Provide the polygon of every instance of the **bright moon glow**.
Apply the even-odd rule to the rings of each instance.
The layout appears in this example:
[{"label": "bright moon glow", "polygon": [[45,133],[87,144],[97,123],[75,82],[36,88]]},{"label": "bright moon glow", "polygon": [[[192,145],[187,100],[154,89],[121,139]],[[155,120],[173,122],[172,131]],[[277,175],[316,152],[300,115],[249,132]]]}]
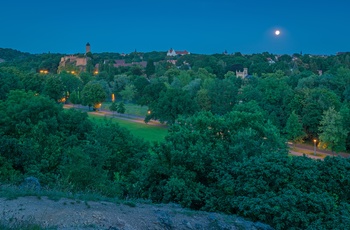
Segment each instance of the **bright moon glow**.
[{"label": "bright moon glow", "polygon": [[280,35],[280,31],[278,30],[276,30],[275,33],[275,35],[278,35],[276,36]]}]

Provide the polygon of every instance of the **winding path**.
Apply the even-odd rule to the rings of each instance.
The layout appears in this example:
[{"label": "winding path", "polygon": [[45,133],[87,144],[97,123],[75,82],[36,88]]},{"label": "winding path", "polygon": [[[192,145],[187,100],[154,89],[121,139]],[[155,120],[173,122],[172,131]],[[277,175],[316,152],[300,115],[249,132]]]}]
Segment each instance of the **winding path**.
[{"label": "winding path", "polygon": [[[92,114],[100,116],[105,116],[117,119],[121,119],[130,121],[154,126],[158,126],[166,128],[168,126],[164,124],[162,124],[158,121],[156,121],[152,120],[147,123],[144,122],[144,117],[128,114],[124,114],[114,113],[108,110],[92,111],[91,112],[87,106],[67,104],[63,104],[65,105],[63,107],[67,109],[72,108],[78,109],[89,113]],[[310,145],[304,144],[294,144],[294,146],[291,145],[293,144],[288,143],[290,149],[289,153],[296,156],[304,156],[314,159],[324,160],[324,157],[311,155],[307,154],[303,154],[306,152],[312,152],[314,151],[314,147]],[[328,156],[333,156],[331,151],[319,149],[317,148],[316,152],[324,154]],[[333,155],[335,156],[340,156],[346,158],[350,158],[350,154],[342,152],[338,154]],[[292,150],[292,147],[294,147],[294,150]],[[296,148],[299,151],[295,151]]]}]

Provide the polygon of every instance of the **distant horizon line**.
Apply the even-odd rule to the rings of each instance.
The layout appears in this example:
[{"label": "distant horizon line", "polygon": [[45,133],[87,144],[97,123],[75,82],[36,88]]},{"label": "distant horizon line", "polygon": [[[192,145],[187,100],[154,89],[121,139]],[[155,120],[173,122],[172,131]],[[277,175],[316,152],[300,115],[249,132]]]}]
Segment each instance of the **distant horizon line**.
[{"label": "distant horizon line", "polygon": [[[290,53],[275,53],[267,51],[259,52],[255,52],[247,53],[239,51],[235,51],[237,52],[227,52],[226,54],[229,55],[233,55],[237,53],[241,53],[243,55],[251,55],[258,54],[267,53],[275,55],[292,55],[296,54],[307,55],[328,56],[337,55],[345,53],[350,53],[350,51],[339,51],[331,54],[323,53],[304,53],[303,51]],[[56,52],[46,51],[48,52],[35,52],[23,51],[19,49],[12,48],[8,48],[0,47],[0,49],[9,49],[21,52],[21,53],[38,54],[49,54],[51,53],[56,54],[69,55],[86,54],[82,52],[71,53],[73,52],[68,53]],[[168,52],[168,50],[162,51],[157,50],[147,51],[137,51],[137,49],[134,49],[136,50],[128,53],[124,52],[123,52],[101,51],[103,52],[90,52],[93,54],[108,53],[121,54],[125,54],[125,55],[133,53],[136,51],[137,53],[141,53],[162,52]],[[189,54],[202,55],[208,55],[225,54],[225,50],[223,52],[207,53],[198,53],[189,51],[191,53]],[[188,49],[184,50],[188,51]],[[169,50],[172,49],[171,47]]]}]

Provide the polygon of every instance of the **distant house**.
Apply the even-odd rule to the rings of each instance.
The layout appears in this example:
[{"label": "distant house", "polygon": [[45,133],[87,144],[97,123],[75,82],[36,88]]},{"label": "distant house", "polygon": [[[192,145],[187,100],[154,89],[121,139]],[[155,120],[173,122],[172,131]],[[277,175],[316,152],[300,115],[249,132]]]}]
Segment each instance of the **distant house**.
[{"label": "distant house", "polygon": [[136,65],[139,65],[144,68],[146,67],[147,63],[146,61],[136,62],[126,63],[124,59],[123,61],[122,59],[120,60],[115,60],[113,66],[117,68],[120,67],[124,67]]},{"label": "distant house", "polygon": [[190,54],[188,51],[184,50],[185,51],[175,51],[176,54],[181,56]]},{"label": "distant house", "polygon": [[86,69],[87,63],[89,58],[87,57],[79,57],[74,55],[71,55],[62,57],[61,58],[59,65],[59,70],[65,69],[64,68],[67,66],[72,65],[78,67],[79,70],[81,71],[85,71]]},{"label": "distant house", "polygon": [[169,51],[168,49],[167,56],[176,56],[176,53],[174,49],[173,51],[172,47]]},{"label": "distant house", "polygon": [[171,48],[169,51],[168,49],[167,56],[173,57],[176,56],[181,56],[190,54],[189,52],[185,50],[183,51],[175,51],[175,50]]},{"label": "distant house", "polygon": [[177,60],[170,59],[172,60],[167,60],[167,62],[172,64],[175,65],[176,65],[177,61]]},{"label": "distant house", "polygon": [[87,64],[87,58],[85,57],[80,57],[73,55],[68,55],[70,56],[65,56],[61,58],[60,65],[65,66],[67,62],[68,63],[74,63],[76,66],[81,67],[86,66]]},{"label": "distant house", "polygon": [[117,68],[118,67],[125,67],[130,65],[128,64],[127,63],[126,65],[125,60],[115,60],[113,66]]},{"label": "distant house", "polygon": [[268,63],[271,64],[275,64],[275,62],[276,61],[272,60],[272,58],[267,58]]},{"label": "distant house", "polygon": [[248,68],[244,68],[243,72],[241,71],[236,71],[236,77],[246,78],[248,75]]},{"label": "distant house", "polygon": [[132,65],[139,65],[144,68],[147,66],[147,61],[142,61],[140,62],[132,62]]},{"label": "distant house", "polygon": [[72,65],[76,67],[81,71],[86,71],[86,68],[88,61],[90,58],[86,56],[86,54],[91,52],[90,44],[88,42],[86,45],[86,51],[85,55],[69,55],[62,57],[61,58],[58,69],[59,72],[63,70],[68,66],[72,66]]}]

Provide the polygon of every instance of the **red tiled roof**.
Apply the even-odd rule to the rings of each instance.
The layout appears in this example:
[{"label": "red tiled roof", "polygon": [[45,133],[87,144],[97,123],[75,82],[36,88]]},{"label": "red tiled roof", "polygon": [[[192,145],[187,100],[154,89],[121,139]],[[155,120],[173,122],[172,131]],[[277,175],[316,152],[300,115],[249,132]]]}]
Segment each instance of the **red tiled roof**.
[{"label": "red tiled roof", "polygon": [[185,50],[183,51],[176,51],[174,52],[178,55],[186,55],[189,53]]}]

